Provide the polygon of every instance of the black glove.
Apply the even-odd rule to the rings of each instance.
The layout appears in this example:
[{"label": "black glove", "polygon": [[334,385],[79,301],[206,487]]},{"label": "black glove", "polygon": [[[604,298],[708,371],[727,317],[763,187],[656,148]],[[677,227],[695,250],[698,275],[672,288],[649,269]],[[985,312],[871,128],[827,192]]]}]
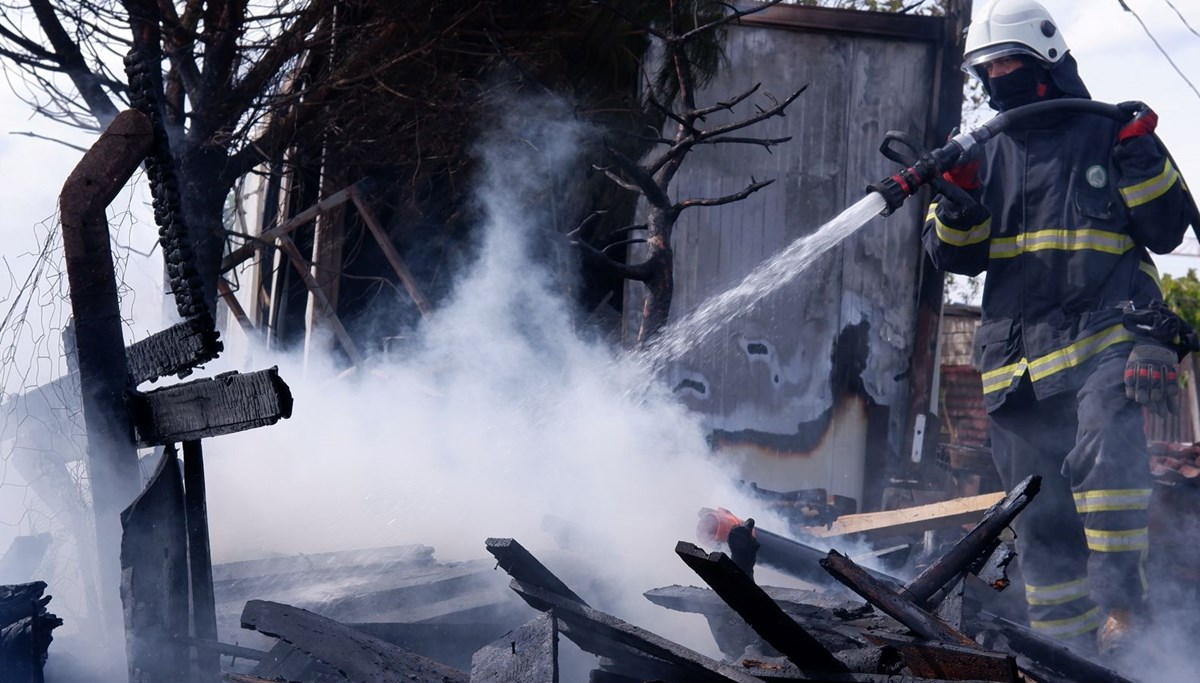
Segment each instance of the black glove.
[{"label": "black glove", "polygon": [[1145,406],[1161,417],[1165,417],[1169,413],[1175,413],[1177,409],[1178,384],[1176,367],[1177,357],[1175,351],[1152,344],[1137,344],[1128,357],[1124,378],[1126,397]]},{"label": "black glove", "polygon": [[1123,142],[1128,139],[1153,134],[1158,122],[1158,115],[1144,103],[1136,101],[1118,103],[1117,107],[1123,111],[1131,115],[1131,120],[1118,132],[1118,142]]}]

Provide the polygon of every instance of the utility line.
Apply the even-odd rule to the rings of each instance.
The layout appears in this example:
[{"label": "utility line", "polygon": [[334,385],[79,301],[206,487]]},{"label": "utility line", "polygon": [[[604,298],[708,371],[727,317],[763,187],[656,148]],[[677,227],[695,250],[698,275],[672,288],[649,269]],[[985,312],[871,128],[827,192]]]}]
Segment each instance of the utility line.
[{"label": "utility line", "polygon": [[1165,0],[1166,4],[1173,10],[1180,19],[1185,27],[1192,33],[1198,37],[1200,37],[1200,33],[1189,24],[1186,19],[1171,0]]},{"label": "utility line", "polygon": [[1179,75],[1188,85],[1198,98],[1200,98],[1200,92],[1192,82],[1187,77],[1171,58],[1167,52],[1154,36],[1143,21],[1140,16],[1129,7],[1124,0],[1117,0],[1123,9],[1134,17],[1150,39]]}]

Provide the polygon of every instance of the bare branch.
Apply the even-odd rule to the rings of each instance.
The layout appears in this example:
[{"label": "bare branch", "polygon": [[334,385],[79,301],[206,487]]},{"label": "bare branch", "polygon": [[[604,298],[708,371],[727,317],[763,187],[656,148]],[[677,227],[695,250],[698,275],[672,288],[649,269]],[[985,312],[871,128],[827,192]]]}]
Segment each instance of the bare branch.
[{"label": "bare branch", "polygon": [[42,135],[29,131],[14,131],[9,134],[44,140],[56,143],[76,151],[83,152],[87,152],[88,148],[80,146],[55,138]]},{"label": "bare branch", "polygon": [[101,86],[95,74],[87,65],[77,43],[71,37],[64,28],[53,5],[47,0],[30,0],[30,4],[41,27],[55,52],[55,59],[72,81],[90,110],[103,127],[117,114],[117,109]]},{"label": "bare branch", "polygon": [[251,102],[263,89],[265,85],[289,59],[301,52],[307,36],[326,13],[324,2],[312,2],[274,42],[240,81],[234,85],[228,97],[223,99],[220,113],[212,117],[210,125],[212,130],[232,125],[246,103]]},{"label": "bare branch", "polygon": [[[202,101],[200,90],[200,72],[195,60],[194,49],[195,41],[194,26],[187,26],[177,13],[172,0],[158,0],[163,21],[163,48],[173,67],[178,73],[184,90],[194,106],[199,106]],[[194,15],[196,1],[192,0],[185,9],[185,16],[190,12]],[[194,17],[189,17],[187,21],[194,21]]]},{"label": "bare branch", "polygon": [[629,233],[643,230],[647,230],[647,225],[643,223],[641,224],[634,224],[615,230],[610,233],[612,235],[616,235]]},{"label": "bare branch", "polygon": [[696,110],[693,114],[695,117],[702,119],[706,116],[718,111],[727,110],[731,111],[735,106],[743,101],[759,90],[761,86],[761,82],[755,84],[752,88],[726,101],[720,102],[710,106]]},{"label": "bare branch", "polygon": [[645,282],[651,277],[652,273],[648,263],[636,264],[624,264],[609,257],[601,251],[583,241],[573,240],[572,245],[578,247],[588,261],[607,269],[625,279]]},{"label": "bare branch", "polygon": [[672,40],[684,42],[699,34],[715,29],[723,25],[735,23],[743,17],[761,12],[772,6],[779,4],[783,0],[766,0],[760,4],[745,10],[737,10],[725,3],[721,3],[734,10],[732,13],[721,18],[695,28],[677,36],[671,36]]},{"label": "bare branch", "polygon": [[611,170],[603,169],[606,174],[621,186],[638,191],[644,196],[651,205],[663,209],[670,208],[670,201],[664,189],[659,185],[648,171],[610,145],[605,146],[616,163],[617,167],[624,176],[613,178],[614,174]]},{"label": "bare branch", "polygon": [[616,16],[624,20],[635,28],[661,40],[666,41],[667,36],[653,28],[640,22],[626,14],[605,0],[593,0],[593,3],[606,9]]},{"label": "bare branch", "polygon": [[784,100],[767,109],[760,109],[759,113],[751,117],[715,128],[700,131],[699,139],[704,140],[713,138],[742,129],[771,118],[784,115],[784,111],[793,102],[808,88],[807,83]]},{"label": "bare branch", "polygon": [[634,244],[647,243],[647,238],[629,238],[611,243],[603,247],[602,251],[606,253],[610,250],[619,247]]},{"label": "bare branch", "polygon": [[736,193],[716,198],[698,198],[685,200],[676,204],[672,208],[673,212],[677,214],[688,208],[699,207],[709,207],[727,204],[743,200],[752,194],[772,184],[775,179],[759,182],[755,182],[752,177],[750,185]]},{"label": "bare branch", "polygon": [[771,148],[775,145],[781,144],[789,141],[793,138],[790,136],[779,138],[760,138],[746,137],[723,136],[719,137],[701,140],[695,144],[750,144],[763,146],[769,154],[772,152]]},{"label": "bare branch", "polygon": [[570,238],[582,236],[591,231],[591,229],[601,218],[607,214],[607,211],[601,210],[594,211],[583,219],[577,227],[565,235]]}]

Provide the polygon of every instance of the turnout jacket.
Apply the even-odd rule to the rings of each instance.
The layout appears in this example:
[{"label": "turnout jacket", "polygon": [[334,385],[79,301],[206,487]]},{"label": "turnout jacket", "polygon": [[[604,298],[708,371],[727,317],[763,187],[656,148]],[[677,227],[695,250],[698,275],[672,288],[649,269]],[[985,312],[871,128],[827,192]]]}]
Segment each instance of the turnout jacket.
[{"label": "turnout jacket", "polygon": [[1129,352],[1135,337],[1122,326],[1123,307],[1129,302],[1140,308],[1162,298],[1157,271],[1147,251],[1167,254],[1179,244],[1189,223],[1182,179],[1152,134],[1116,143],[1121,123],[1093,115],[1058,115],[1031,127],[1007,132],[970,151],[979,163],[979,187],[971,192],[980,204],[964,210],[944,200],[931,205],[922,236],[926,249],[938,269],[972,276],[987,270],[982,302],[983,320],[976,337],[976,352],[982,372],[984,398],[989,412],[998,408],[1027,372],[1038,400],[1063,392],[1077,390],[1100,359]]}]

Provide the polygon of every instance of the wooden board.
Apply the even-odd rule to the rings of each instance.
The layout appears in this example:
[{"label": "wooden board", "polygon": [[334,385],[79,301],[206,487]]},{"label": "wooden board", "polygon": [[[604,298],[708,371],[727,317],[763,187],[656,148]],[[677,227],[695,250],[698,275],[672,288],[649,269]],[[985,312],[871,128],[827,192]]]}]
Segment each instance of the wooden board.
[{"label": "wooden board", "polygon": [[828,527],[805,527],[801,530],[810,536],[828,538],[853,534],[862,534],[869,539],[918,533],[930,530],[977,523],[982,518],[985,511],[1004,498],[1005,492],[996,492],[896,510],[841,516]]},{"label": "wooden board", "polygon": [[205,315],[177,324],[128,346],[126,351],[130,384],[134,386],[169,375],[185,375],[193,368],[217,357],[223,351],[223,346],[210,318]]},{"label": "wooden board", "polygon": [[499,565],[513,578],[527,584],[539,587],[583,605],[588,604],[573,591],[518,542],[510,538],[488,538],[485,542],[486,549],[495,557]]},{"label": "wooden board", "polygon": [[277,638],[339,670],[348,679],[357,683],[469,683],[465,673],[403,649],[306,610],[278,603],[253,600],[247,603],[242,615],[242,626]]},{"label": "wooden board", "polygon": [[507,634],[502,638],[476,651],[472,659],[470,683],[558,683],[558,634],[557,619],[551,614],[542,614],[523,626]]},{"label": "wooden board", "polygon": [[190,675],[190,648],[185,644],[172,640],[168,636],[189,633],[190,624],[187,546],[182,475],[175,451],[168,449],[163,455],[150,482],[140,496],[121,513],[120,522],[123,530],[120,553],[122,579],[120,587],[124,613],[130,680],[136,680],[189,680]]},{"label": "wooden board", "polygon": [[526,584],[514,579],[511,585],[514,590],[534,608],[545,611],[553,610],[555,615],[564,622],[576,626],[566,634],[585,650],[601,655],[590,648],[589,634],[598,639],[620,644],[678,667],[688,680],[699,683],[706,681],[748,683],[758,683],[758,679],[745,674],[736,668],[715,660],[605,613],[538,587]]},{"label": "wooden board", "polygon": [[675,553],[694,571],[769,644],[781,652],[798,667],[819,671],[847,672],[846,666],[832,655],[822,644],[792,619],[724,553],[707,553],[693,544],[681,541],[676,546]]},{"label": "wooden board", "polygon": [[232,433],[272,424],[291,415],[293,401],[289,388],[279,375],[276,367],[251,373],[225,373],[214,377],[166,387],[143,393],[134,393],[129,402],[140,446],[145,447],[194,440]]}]

